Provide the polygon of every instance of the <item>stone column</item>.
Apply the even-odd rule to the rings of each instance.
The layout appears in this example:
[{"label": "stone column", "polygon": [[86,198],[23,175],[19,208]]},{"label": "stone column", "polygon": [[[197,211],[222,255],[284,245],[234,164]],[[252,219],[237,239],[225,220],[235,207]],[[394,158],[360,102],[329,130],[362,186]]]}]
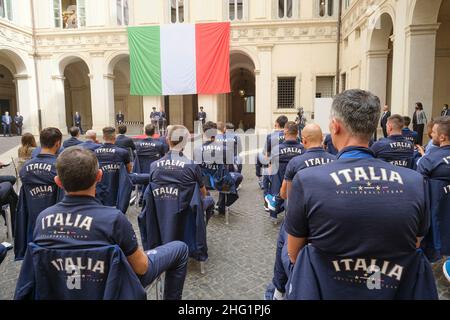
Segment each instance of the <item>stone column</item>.
[{"label": "stone column", "polygon": [[104,52],[93,52],[91,55],[91,68],[90,72],[91,102],[93,126],[92,129],[100,133],[105,126],[115,126],[114,106],[113,78],[107,75],[105,78],[104,69]]},{"label": "stone column", "polygon": [[64,135],[65,133],[66,135],[68,127],[72,126],[72,123],[66,124],[66,110],[65,95],[65,91],[64,87],[66,78],[62,75],[52,75],[53,87],[53,94],[50,99],[46,99],[47,103],[44,102],[44,106],[42,110],[43,127],[56,127],[60,129]]},{"label": "stone column", "polygon": [[371,50],[367,52],[367,78],[367,89],[379,97],[382,105],[386,104],[387,88],[387,66],[388,58],[390,50]]},{"label": "stone column", "polygon": [[[16,93],[18,103],[18,110],[24,118],[23,133],[28,132],[37,135],[39,132],[38,111],[38,107],[36,87],[34,82],[35,80],[34,78],[27,75],[15,75]],[[15,114],[10,115],[14,118]]]},{"label": "stone column", "polygon": [[436,36],[439,24],[432,24],[428,25],[411,25],[406,30],[406,57],[405,79],[404,77],[405,86],[403,110],[403,114],[413,117],[415,102],[422,102],[428,119],[431,119],[432,108],[433,104],[434,86],[435,64]]},{"label": "stone column", "polygon": [[273,110],[272,105],[272,55],[272,51],[273,45],[265,45],[261,46],[258,46],[258,53],[261,69],[259,70],[255,70],[256,92],[256,100],[255,113],[256,121],[255,126],[257,130],[260,129],[270,130],[271,128]]}]

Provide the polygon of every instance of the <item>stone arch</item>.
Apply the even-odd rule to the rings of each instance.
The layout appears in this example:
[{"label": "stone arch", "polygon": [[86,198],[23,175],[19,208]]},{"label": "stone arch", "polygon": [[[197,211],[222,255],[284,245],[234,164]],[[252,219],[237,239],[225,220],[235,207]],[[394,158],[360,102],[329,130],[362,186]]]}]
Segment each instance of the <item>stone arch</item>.
[{"label": "stone arch", "polygon": [[433,24],[437,22],[442,2],[442,0],[413,0],[408,14],[408,19],[409,25],[414,25]]},{"label": "stone arch", "polygon": [[114,52],[108,55],[105,61],[105,68],[106,74],[110,74],[110,75],[114,73],[114,69],[117,63],[123,59],[129,57],[129,52],[127,51],[117,51],[119,52]]},{"label": "stone arch", "polygon": [[254,70],[251,71],[259,71],[260,69],[260,65],[258,57],[256,52],[255,52],[251,49],[246,48],[242,47],[231,47],[230,50],[230,56],[232,56],[234,54],[241,54],[248,57],[252,62],[254,66]]},{"label": "stone arch", "polygon": [[13,75],[22,75],[27,74],[27,68],[23,58],[11,49],[7,48],[4,48],[0,47],[0,63],[9,69]]},{"label": "stone arch", "polygon": [[56,61],[59,61],[57,67],[57,75],[63,75],[67,66],[73,63],[80,61],[80,60],[84,62],[88,68],[90,75],[90,73],[92,69],[90,63],[90,61],[88,57],[82,54],[78,54],[71,53],[62,56]]}]

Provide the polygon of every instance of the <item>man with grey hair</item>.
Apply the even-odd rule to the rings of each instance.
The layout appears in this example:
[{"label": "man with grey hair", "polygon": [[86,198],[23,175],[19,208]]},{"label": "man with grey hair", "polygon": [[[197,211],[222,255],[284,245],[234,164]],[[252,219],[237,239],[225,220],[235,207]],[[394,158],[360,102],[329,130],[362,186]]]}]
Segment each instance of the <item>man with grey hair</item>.
[{"label": "man with grey hair", "polygon": [[[330,130],[333,143],[339,151],[336,161],[322,166],[299,171],[293,179],[285,225],[288,234],[287,245],[288,255],[292,264],[298,262],[293,269],[291,286],[288,295],[288,299],[301,299],[310,293],[298,280],[297,266],[313,262],[307,260],[310,254],[330,257],[334,262],[323,262],[327,266],[332,266],[327,275],[321,274],[316,276],[326,278],[328,282],[321,297],[341,299],[361,299],[368,298],[389,299],[396,295],[394,289],[399,287],[401,276],[393,277],[381,272],[380,279],[383,284],[378,290],[369,290],[367,281],[353,281],[349,284],[341,282],[347,279],[368,279],[370,263],[382,269],[381,261],[397,261],[404,270],[408,267],[402,257],[415,255],[417,246],[428,231],[429,219],[426,202],[424,179],[421,175],[408,169],[394,166],[376,158],[369,148],[369,142],[377,127],[380,116],[380,99],[369,92],[361,90],[348,90],[336,96],[333,101],[330,120]],[[362,263],[362,257],[369,259],[369,264]],[[346,264],[350,261],[359,261],[358,265]],[[362,293],[368,297],[358,296]]]},{"label": "man with grey hair", "polygon": [[86,141],[79,145],[81,147],[89,150],[94,151],[98,148],[101,147],[101,144],[99,144],[97,139],[97,135],[96,131],[92,130],[88,130],[86,133],[85,138],[86,136]]}]

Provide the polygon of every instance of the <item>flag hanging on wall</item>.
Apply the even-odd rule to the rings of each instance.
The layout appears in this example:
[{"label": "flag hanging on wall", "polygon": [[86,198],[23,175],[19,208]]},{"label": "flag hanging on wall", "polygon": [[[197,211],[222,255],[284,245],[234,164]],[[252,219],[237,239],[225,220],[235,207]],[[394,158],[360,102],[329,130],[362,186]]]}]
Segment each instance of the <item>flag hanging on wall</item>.
[{"label": "flag hanging on wall", "polygon": [[218,94],[230,92],[230,23],[207,23],[203,24],[175,24],[158,26],[128,27],[128,35],[130,55],[131,95],[153,96],[164,95],[209,94]]}]

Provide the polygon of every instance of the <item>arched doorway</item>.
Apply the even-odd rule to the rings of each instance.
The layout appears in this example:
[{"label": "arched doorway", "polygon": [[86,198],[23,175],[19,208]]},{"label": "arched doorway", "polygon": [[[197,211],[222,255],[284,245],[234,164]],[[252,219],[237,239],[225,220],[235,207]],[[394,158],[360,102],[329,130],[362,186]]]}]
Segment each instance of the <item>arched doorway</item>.
[{"label": "arched doorway", "polygon": [[90,73],[88,65],[82,59],[77,59],[74,61],[67,65],[64,69],[64,74],[65,80],[64,85],[65,99],[66,121],[67,128],[74,126],[74,116],[77,111],[81,114],[83,133],[92,128],[93,124],[92,116],[91,95],[90,79],[89,74]]},{"label": "arched doorway", "polygon": [[[4,65],[0,64],[0,114],[3,115],[7,110],[12,117],[17,114],[17,108],[16,87],[14,77],[10,70]],[[15,132],[15,128],[12,128],[13,132]]]},{"label": "arched doorway", "polygon": [[392,39],[394,27],[392,17],[387,13],[383,13],[378,19],[377,23],[375,24],[371,34],[369,50],[367,54],[368,60],[368,89],[378,96],[382,104],[386,104],[391,106],[392,88],[392,81],[393,59],[394,46]]},{"label": "arched doorway", "polygon": [[144,120],[143,109],[143,100],[142,96],[134,96],[130,95],[130,64],[129,57],[127,56],[120,59],[115,65],[113,70],[114,80],[114,103],[115,115],[120,111],[124,114],[126,123],[128,127],[128,133],[133,134],[141,133]]},{"label": "arched doorway", "polygon": [[230,59],[230,70],[231,92],[227,97],[227,122],[233,123],[236,129],[241,127],[245,130],[252,128],[255,128],[256,114],[256,95],[255,66],[252,60],[245,54],[241,52],[232,52]]},{"label": "arched doorway", "polygon": [[450,105],[450,60],[450,0],[443,0],[438,15],[437,21],[440,25],[436,37],[436,53],[435,68],[434,91],[432,114],[433,117],[440,116],[444,104]]}]

